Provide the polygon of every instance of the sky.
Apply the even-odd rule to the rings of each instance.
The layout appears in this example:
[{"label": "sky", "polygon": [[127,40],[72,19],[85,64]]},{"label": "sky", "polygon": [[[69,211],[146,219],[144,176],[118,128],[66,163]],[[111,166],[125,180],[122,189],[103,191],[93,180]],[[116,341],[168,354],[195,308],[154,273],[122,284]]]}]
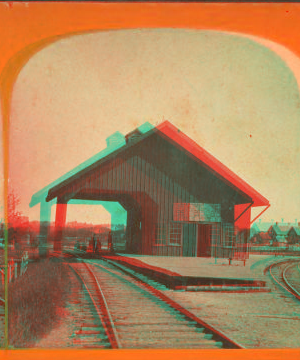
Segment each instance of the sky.
[{"label": "sky", "polygon": [[[106,147],[105,139],[117,130],[125,134],[147,121],[155,125],[167,119],[171,122],[252,186],[270,201],[271,206],[261,218],[290,221],[299,220],[300,193],[298,189],[300,157],[299,145],[300,125],[300,101],[297,80],[286,62],[274,52],[256,41],[236,35],[210,31],[164,29],[146,30],[109,31],[77,36],[56,42],[33,56],[20,73],[13,91],[11,114],[10,153],[10,181],[21,199],[20,210],[32,220],[39,218],[39,207],[29,208],[30,199],[33,194],[65,173]],[[74,206],[68,208],[67,221],[109,222],[109,214],[100,206]]]}]

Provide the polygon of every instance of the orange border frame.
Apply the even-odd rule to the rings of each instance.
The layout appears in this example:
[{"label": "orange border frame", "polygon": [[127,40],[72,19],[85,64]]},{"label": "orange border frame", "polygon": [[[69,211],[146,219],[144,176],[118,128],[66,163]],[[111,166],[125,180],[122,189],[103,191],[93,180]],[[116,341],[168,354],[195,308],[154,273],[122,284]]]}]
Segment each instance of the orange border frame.
[{"label": "orange border frame", "polygon": [[[59,38],[73,35],[77,33],[114,29],[135,28],[153,28],[160,27],[206,29],[229,31],[253,35],[271,40],[287,47],[300,57],[300,4],[218,3],[131,3],[46,2],[22,3],[7,2],[0,4],[0,88],[3,122],[4,168],[4,197],[7,193],[8,165],[9,111],[11,93],[14,82],[19,72],[33,54]],[[91,359],[97,358],[114,360],[119,358],[133,360],[141,358],[149,360],[153,358],[168,360],[184,358],[188,360],[197,358],[206,359],[292,359],[300,359],[300,350],[264,350],[106,350],[102,351],[90,350],[6,350],[0,351],[0,357],[4,359],[50,359],[54,357],[65,360],[82,358]]]}]

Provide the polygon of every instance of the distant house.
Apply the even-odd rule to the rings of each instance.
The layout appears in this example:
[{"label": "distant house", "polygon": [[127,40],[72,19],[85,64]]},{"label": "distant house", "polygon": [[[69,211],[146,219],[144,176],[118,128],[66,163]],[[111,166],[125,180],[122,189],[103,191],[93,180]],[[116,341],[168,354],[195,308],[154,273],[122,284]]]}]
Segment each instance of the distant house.
[{"label": "distant house", "polygon": [[251,242],[256,245],[270,246],[273,244],[273,240],[269,233],[267,232],[261,232],[256,234],[251,238]]},{"label": "distant house", "polygon": [[292,226],[288,232],[287,239],[288,243],[293,245],[299,243],[300,245],[300,226]]},{"label": "distant house", "polygon": [[270,227],[268,231],[269,236],[272,238],[273,244],[275,246],[286,246],[287,244],[287,236],[291,226],[287,224],[283,223],[280,224],[276,223]]},{"label": "distant house", "polygon": [[288,242],[286,237],[284,236],[277,236],[275,240],[274,242],[273,240],[273,246],[282,247],[286,247],[288,246]]},{"label": "distant house", "polygon": [[288,231],[289,231],[291,226],[288,224],[283,223],[279,224],[280,223],[276,223],[272,225],[271,225],[268,231],[268,232],[273,239],[275,240],[277,236],[282,236],[287,237]]},{"label": "distant house", "polygon": [[270,228],[274,223],[275,222],[264,222],[258,221],[260,222],[255,222],[252,226],[250,230],[250,238],[252,238],[256,235],[263,232],[263,233],[267,233]]}]

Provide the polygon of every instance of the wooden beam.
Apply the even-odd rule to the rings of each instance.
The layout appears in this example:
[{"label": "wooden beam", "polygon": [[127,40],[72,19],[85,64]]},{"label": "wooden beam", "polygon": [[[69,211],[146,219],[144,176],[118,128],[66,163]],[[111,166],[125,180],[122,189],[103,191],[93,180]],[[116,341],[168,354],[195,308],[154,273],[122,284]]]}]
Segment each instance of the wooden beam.
[{"label": "wooden beam", "polygon": [[55,227],[54,246],[54,251],[60,253],[61,253],[62,247],[62,237],[66,222],[67,206],[67,202],[63,199],[59,199],[57,200],[56,209]]}]

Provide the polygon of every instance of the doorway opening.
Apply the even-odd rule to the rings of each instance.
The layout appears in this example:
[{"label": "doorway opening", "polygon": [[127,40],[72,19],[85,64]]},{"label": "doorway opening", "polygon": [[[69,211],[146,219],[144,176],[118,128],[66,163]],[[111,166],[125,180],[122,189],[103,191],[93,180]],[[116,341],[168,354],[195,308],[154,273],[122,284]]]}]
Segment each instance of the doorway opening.
[{"label": "doorway opening", "polygon": [[197,257],[211,257],[211,253],[212,233],[212,225],[210,224],[198,224],[197,231]]},{"label": "doorway opening", "polygon": [[103,250],[108,250],[109,246],[108,241],[108,235],[111,231],[112,241],[113,241],[115,250],[120,251],[125,250],[126,246],[126,232],[127,212],[118,202],[108,201],[74,200],[71,200],[68,206],[66,227],[65,225],[63,240],[64,247],[79,248],[87,252],[93,252],[93,241],[97,241],[98,247]]}]

